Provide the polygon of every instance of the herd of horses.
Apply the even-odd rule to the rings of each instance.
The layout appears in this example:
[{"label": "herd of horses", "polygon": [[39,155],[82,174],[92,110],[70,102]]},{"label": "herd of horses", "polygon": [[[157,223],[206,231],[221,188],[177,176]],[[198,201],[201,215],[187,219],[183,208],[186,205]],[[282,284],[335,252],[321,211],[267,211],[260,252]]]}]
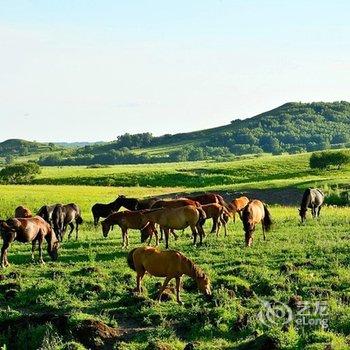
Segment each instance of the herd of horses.
[{"label": "herd of horses", "polygon": [[[140,199],[118,196],[116,200],[107,204],[97,203],[92,206],[92,211],[95,227],[101,218],[105,219],[101,222],[103,235],[107,237],[110,230],[116,225],[121,228],[123,249],[128,246],[128,229],[141,230],[141,242],[148,242],[148,246],[133,249],[128,255],[128,265],[137,272],[137,291],[141,292],[141,281],[146,271],[157,277],[165,277],[164,283],[160,291],[160,295],[173,277],[176,281],[176,291],[177,301],[181,303],[179,292],[181,276],[185,274],[196,280],[198,288],[207,296],[211,296],[210,283],[208,276],[189,259],[179,252],[171,250],[162,251],[154,247],[149,246],[153,236],[159,245],[158,229],[161,233],[160,240],[165,239],[165,246],[168,250],[170,233],[177,239],[176,230],[183,230],[190,227],[195,245],[199,235],[199,244],[202,244],[205,234],[203,226],[207,219],[212,219],[212,226],[211,233],[218,235],[222,225],[227,236],[227,223],[231,217],[234,221],[237,213],[243,224],[245,235],[245,243],[248,248],[253,244],[253,234],[257,224],[261,223],[264,241],[272,225],[272,219],[271,214],[265,203],[257,199],[249,199],[244,196],[235,199],[227,203],[221,195],[212,193],[206,193],[195,196],[189,196],[165,200],[158,198]],[[15,217],[5,220],[0,220],[0,233],[3,240],[3,245],[1,249],[1,268],[9,265],[7,254],[8,248],[13,241],[32,242],[32,259],[34,259],[35,246],[39,245],[39,262],[44,263],[42,249],[44,240],[46,240],[48,253],[53,260],[57,260],[59,248],[69,225],[70,231],[67,239],[76,229],[76,241],[78,237],[79,227],[83,222],[79,206],[73,203],[64,205],[60,204],[42,206],[35,217],[28,208],[20,206],[15,209]],[[299,212],[302,222],[305,221],[307,209],[311,209],[312,217],[318,217],[324,200],[324,195],[320,189],[310,188],[304,191]],[[118,211],[124,207],[126,211]]]}]

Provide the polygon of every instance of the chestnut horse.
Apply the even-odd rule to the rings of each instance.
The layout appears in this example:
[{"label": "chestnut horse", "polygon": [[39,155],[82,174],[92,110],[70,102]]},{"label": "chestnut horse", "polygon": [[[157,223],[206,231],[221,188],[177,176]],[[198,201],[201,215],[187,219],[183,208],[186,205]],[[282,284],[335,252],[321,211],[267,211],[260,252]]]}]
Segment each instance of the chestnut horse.
[{"label": "chestnut horse", "polygon": [[192,205],[186,205],[188,206],[176,207],[171,207],[161,208],[157,210],[151,210],[143,212],[142,215],[149,221],[159,225],[160,227],[164,229],[165,236],[166,248],[168,248],[169,232],[172,229],[178,230],[182,230],[190,226],[191,228],[194,239],[194,244],[196,244],[197,234],[199,234],[200,240],[200,244],[202,244],[202,240],[205,235],[203,228],[204,222],[205,224],[206,215],[204,211],[201,207],[197,207]]},{"label": "chestnut horse", "polygon": [[268,232],[272,225],[272,220],[271,215],[266,205],[259,200],[254,199],[249,202],[243,210],[242,215],[242,219],[245,232],[245,238],[246,246],[250,247],[253,242],[253,232],[254,234],[256,224],[261,222],[262,226],[264,240],[266,240],[265,231]]},{"label": "chestnut horse", "polygon": [[235,198],[229,205],[229,209],[233,216],[233,219],[235,223],[235,218],[237,212],[242,220],[242,211],[249,202],[249,199],[245,196],[240,196],[242,197]]},{"label": "chestnut horse", "polygon": [[211,217],[216,228],[216,236],[218,236],[221,225],[224,227],[225,235],[226,238],[227,234],[227,220],[225,220],[224,216],[228,217],[227,218],[231,216],[231,214],[225,207],[220,204],[214,203],[210,204],[202,205],[202,208],[205,212],[208,220]]},{"label": "chestnut horse", "polygon": [[182,304],[180,297],[180,288],[181,278],[184,274],[190,277],[196,281],[198,289],[208,298],[211,296],[211,292],[210,281],[207,275],[189,259],[179,252],[171,250],[163,251],[153,247],[142,247],[133,249],[128,255],[127,261],[130,268],[137,272],[137,285],[136,290],[139,294],[142,291],[141,286],[142,279],[147,271],[151,276],[162,277],[166,277],[163,284],[159,291],[159,301],[161,300],[161,296],[171,279],[175,278],[176,282],[176,296],[178,304]]},{"label": "chestnut horse", "polygon": [[18,206],[15,210],[15,218],[26,218],[33,217],[32,212],[27,208],[23,206]]},{"label": "chestnut horse", "polygon": [[[177,198],[179,199],[167,200],[159,200],[154,203],[151,207],[151,209],[158,208],[164,208],[169,207],[173,208],[180,207],[188,205],[198,206],[202,205],[198,202],[190,199],[184,198]],[[179,238],[173,229],[169,230],[173,235],[176,241]],[[164,228],[160,227],[160,233],[161,231],[160,239],[162,242],[163,238],[163,229]]]},{"label": "chestnut horse", "polygon": [[7,255],[8,248],[12,242],[16,240],[23,243],[32,242],[32,258],[34,261],[34,254],[36,242],[39,244],[39,262],[44,263],[42,255],[42,247],[44,239],[47,241],[48,247],[48,252],[52,260],[57,260],[59,244],[54,232],[51,227],[45,220],[38,216],[30,218],[15,218],[0,222],[0,232],[3,239],[3,245],[1,249],[1,267],[9,266]]},{"label": "chestnut horse", "polygon": [[101,222],[103,234],[104,237],[108,237],[109,230],[112,226],[117,225],[121,228],[122,232],[122,248],[126,248],[129,242],[128,237],[128,229],[137,229],[141,231],[141,243],[143,243],[148,237],[152,238],[152,234],[155,233],[156,237],[156,243],[158,246],[158,236],[153,223],[151,223],[141,214],[148,210],[142,210],[140,211],[125,211],[114,213],[108,216],[105,220]]},{"label": "chestnut horse", "polygon": [[[198,202],[202,205],[211,204],[216,203],[228,208],[229,210],[229,206],[226,202],[221,195],[216,194],[212,193],[206,193],[202,194],[193,196],[186,196],[185,198]],[[217,232],[217,223],[213,218],[213,223],[212,228],[210,232],[213,233]],[[225,217],[227,224],[228,218],[229,217]]]}]

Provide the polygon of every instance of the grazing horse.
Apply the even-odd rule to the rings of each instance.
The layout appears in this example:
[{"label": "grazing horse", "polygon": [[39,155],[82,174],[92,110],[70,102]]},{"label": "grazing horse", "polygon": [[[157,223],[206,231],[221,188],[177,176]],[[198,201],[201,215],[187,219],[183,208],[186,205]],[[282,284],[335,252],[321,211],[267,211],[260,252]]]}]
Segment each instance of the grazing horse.
[{"label": "grazing horse", "polygon": [[37,214],[37,215],[41,217],[48,223],[52,226],[52,214],[56,206],[60,204],[55,204],[53,205],[45,205],[40,208]]},{"label": "grazing horse", "polygon": [[242,219],[245,232],[245,238],[246,246],[250,247],[253,242],[253,232],[254,234],[256,224],[261,222],[262,226],[264,240],[266,239],[265,232],[269,231],[272,225],[272,220],[271,215],[266,205],[259,200],[254,199],[250,201],[243,210],[242,215]]},{"label": "grazing horse", "polygon": [[32,212],[27,208],[23,206],[18,206],[15,210],[15,218],[26,218],[33,217]]},{"label": "grazing horse", "polygon": [[202,205],[202,209],[206,212],[207,219],[212,218],[214,224],[216,228],[216,236],[218,236],[221,225],[224,227],[225,235],[226,238],[227,234],[227,222],[224,217],[225,215],[227,218],[231,216],[231,214],[225,207],[220,204],[216,203],[214,203],[210,204]]},{"label": "grazing horse", "polygon": [[111,226],[117,225],[121,228],[122,232],[122,240],[123,238],[122,248],[126,248],[129,242],[128,237],[128,229],[137,229],[141,231],[141,243],[143,243],[148,237],[152,238],[152,234],[155,233],[156,237],[156,243],[158,246],[158,236],[153,223],[151,223],[141,214],[148,210],[143,210],[141,211],[126,211],[114,213],[108,216],[105,220],[101,222],[102,226],[103,236],[107,238]]},{"label": "grazing horse", "polygon": [[152,247],[142,247],[133,249],[128,255],[127,261],[130,268],[137,272],[137,284],[136,291],[141,294],[141,282],[146,272],[157,277],[166,277],[163,284],[159,291],[159,301],[161,301],[161,296],[171,279],[175,278],[176,282],[176,296],[178,304],[182,304],[180,297],[180,288],[181,278],[184,274],[190,277],[196,281],[198,289],[207,297],[210,298],[211,294],[210,280],[206,274],[189,259],[179,252],[171,250],[167,251],[160,251],[159,249]]},{"label": "grazing horse", "polygon": [[[192,196],[186,196],[185,198],[198,202],[202,205],[213,204],[213,203],[220,204],[223,206],[227,207],[229,210],[229,207],[225,200],[224,201],[223,197],[217,194],[211,193],[205,193],[200,195]],[[213,223],[212,228],[210,232],[213,233],[217,232],[217,227],[216,222],[213,218]],[[228,215],[227,217],[225,217],[227,224],[228,219]]]},{"label": "grazing horse", "polygon": [[[83,223],[83,220],[81,216],[81,212],[79,207],[75,203],[71,203],[66,205],[56,205],[52,214],[52,218],[53,226],[54,230],[59,241],[62,241],[68,224],[70,227],[70,231],[68,236],[68,240],[69,239],[75,227],[76,233],[76,240],[78,239],[78,235],[79,225]],[[75,226],[73,225],[75,221]]]},{"label": "grazing horse", "polygon": [[311,208],[311,211],[313,218],[318,217],[319,217],[320,212],[322,204],[323,206],[324,200],[324,196],[323,192],[319,189],[315,188],[310,188],[306,189],[303,195],[301,203],[301,207],[299,210],[299,214],[303,223],[306,219],[306,216],[307,208]]},{"label": "grazing horse", "polygon": [[143,212],[142,215],[149,221],[160,226],[160,227],[164,229],[166,248],[168,248],[169,232],[172,229],[178,230],[182,230],[190,226],[191,228],[194,239],[194,245],[196,242],[198,233],[200,237],[200,244],[202,244],[202,240],[205,235],[203,228],[204,222],[205,224],[206,215],[204,211],[201,207],[197,207],[192,205],[186,205],[188,206],[176,207],[171,207],[161,208],[157,210],[151,210]]},{"label": "grazing horse", "polygon": [[44,239],[47,241],[48,247],[48,252],[52,260],[57,260],[59,244],[55,235],[50,225],[45,220],[38,216],[34,217],[28,218],[15,218],[0,222],[0,233],[3,239],[3,245],[1,249],[1,267],[9,266],[7,255],[8,248],[12,242],[16,240],[23,243],[32,242],[32,258],[34,261],[34,254],[36,242],[39,244],[39,262],[44,263],[42,255],[42,247]]}]

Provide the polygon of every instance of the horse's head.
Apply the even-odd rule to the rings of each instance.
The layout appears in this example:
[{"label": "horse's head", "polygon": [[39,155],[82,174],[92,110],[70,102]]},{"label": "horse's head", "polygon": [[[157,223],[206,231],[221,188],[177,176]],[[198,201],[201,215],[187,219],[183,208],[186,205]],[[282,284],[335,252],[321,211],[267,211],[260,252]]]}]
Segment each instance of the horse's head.
[{"label": "horse's head", "polygon": [[152,225],[148,223],[147,225],[140,230],[141,232],[141,243],[144,243],[153,233],[153,229]]},{"label": "horse's head", "polygon": [[58,240],[53,243],[52,242],[51,249],[48,250],[48,252],[52,260],[55,261],[58,259],[58,250],[60,246],[59,242]]},{"label": "horse's head", "polygon": [[197,277],[197,286],[200,291],[207,297],[210,297],[212,293],[211,292],[211,287],[209,278],[203,273],[198,276]]},{"label": "horse's head", "polygon": [[306,219],[306,209],[302,208],[300,209],[299,210],[299,214],[301,218],[301,222],[303,223]]},{"label": "horse's head", "polygon": [[108,235],[110,228],[110,224],[105,220],[101,222],[102,229],[103,235],[105,238],[109,236]]}]

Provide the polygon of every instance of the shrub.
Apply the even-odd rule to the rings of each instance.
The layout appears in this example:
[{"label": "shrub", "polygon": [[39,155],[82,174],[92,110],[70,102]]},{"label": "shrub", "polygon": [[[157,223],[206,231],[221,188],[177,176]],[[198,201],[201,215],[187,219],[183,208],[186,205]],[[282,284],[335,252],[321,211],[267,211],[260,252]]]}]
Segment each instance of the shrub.
[{"label": "shrub", "polygon": [[3,168],[0,172],[0,178],[1,182],[14,184],[19,183],[24,183],[28,182],[34,178],[41,170],[38,164],[30,162],[24,163],[19,164],[9,165]]},{"label": "shrub", "polygon": [[310,163],[310,168],[326,169],[331,167],[333,166],[338,168],[339,169],[343,166],[350,163],[350,152],[346,151],[339,151],[335,152],[329,151],[325,151],[321,152],[316,152],[311,155],[309,165]]}]

